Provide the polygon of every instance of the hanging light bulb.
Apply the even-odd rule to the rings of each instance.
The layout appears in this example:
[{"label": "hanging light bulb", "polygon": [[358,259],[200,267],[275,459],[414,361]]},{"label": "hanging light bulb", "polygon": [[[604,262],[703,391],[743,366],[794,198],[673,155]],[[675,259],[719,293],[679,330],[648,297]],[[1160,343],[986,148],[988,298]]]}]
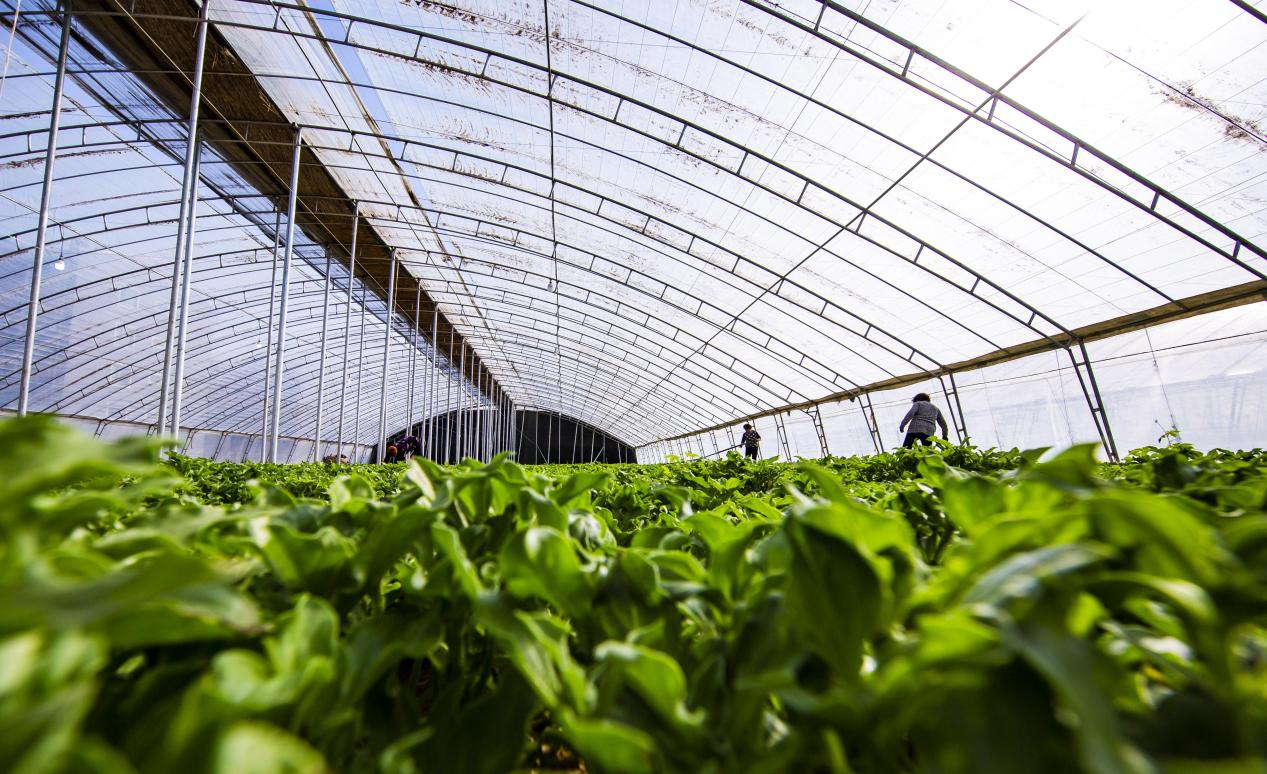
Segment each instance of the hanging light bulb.
[{"label": "hanging light bulb", "polygon": [[58,271],[64,271],[66,264],[63,257],[59,256],[54,264],[54,268]]}]

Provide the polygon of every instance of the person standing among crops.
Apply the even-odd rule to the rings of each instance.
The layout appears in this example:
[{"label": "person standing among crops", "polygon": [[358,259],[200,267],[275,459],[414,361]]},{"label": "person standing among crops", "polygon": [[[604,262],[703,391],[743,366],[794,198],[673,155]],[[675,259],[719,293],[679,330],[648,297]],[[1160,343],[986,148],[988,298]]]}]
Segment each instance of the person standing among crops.
[{"label": "person standing among crops", "polygon": [[740,443],[744,448],[746,457],[753,459],[759,459],[759,446],[761,439],[760,434],[755,430],[751,424],[743,424],[744,432],[741,437]]},{"label": "person standing among crops", "polygon": [[917,440],[923,445],[930,445],[929,436],[934,434],[935,428],[934,422],[939,426],[943,437],[948,437],[947,424],[940,410],[931,404],[929,395],[925,393],[919,393],[914,396],[912,405],[901,422],[899,429],[907,432],[903,442],[903,448],[911,448]]},{"label": "person standing among crops", "polygon": [[420,443],[418,438],[411,434],[407,434],[396,442],[402,460],[406,460],[420,452]]}]

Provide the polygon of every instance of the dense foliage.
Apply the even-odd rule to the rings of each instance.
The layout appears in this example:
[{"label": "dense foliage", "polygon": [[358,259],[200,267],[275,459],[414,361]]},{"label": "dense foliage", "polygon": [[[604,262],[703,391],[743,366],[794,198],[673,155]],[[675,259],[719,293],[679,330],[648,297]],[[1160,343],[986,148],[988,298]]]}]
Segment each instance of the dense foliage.
[{"label": "dense foliage", "polygon": [[0,674],[0,767],[12,772],[254,772],[277,771],[502,772],[524,767],[596,771],[1069,772],[1258,772],[1267,767],[1267,455],[1173,448],[1142,450],[1120,466],[1098,467],[1088,446],[1045,457],[951,448],[791,465],[730,459],[654,466],[525,468],[504,459],[443,469],[426,462],[400,466],[239,466],[178,458],[163,466],[152,442],[137,438],[102,446],[42,418],[0,423]]}]

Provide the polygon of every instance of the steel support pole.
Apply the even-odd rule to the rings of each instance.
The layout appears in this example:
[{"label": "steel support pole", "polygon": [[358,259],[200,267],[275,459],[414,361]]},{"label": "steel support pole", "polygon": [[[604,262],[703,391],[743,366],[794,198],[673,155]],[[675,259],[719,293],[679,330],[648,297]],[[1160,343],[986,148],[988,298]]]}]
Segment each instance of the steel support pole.
[{"label": "steel support pole", "polygon": [[157,430],[160,435],[167,431],[169,390],[171,386],[173,361],[177,328],[177,316],[181,298],[183,254],[186,240],[192,241],[187,231],[188,213],[194,196],[196,159],[198,155],[197,126],[201,97],[201,88],[206,39],[209,2],[203,2],[200,12],[196,32],[195,56],[181,194],[177,226],[177,234],[163,363],[161,377]]},{"label": "steel support pole", "polygon": [[392,328],[391,326],[395,305],[396,278],[398,264],[396,255],[393,250],[389,255],[389,282],[387,304],[387,309],[385,317],[385,338],[383,352],[383,364],[382,381],[380,389],[380,400],[378,446],[378,454],[380,463],[384,460],[386,451],[388,411],[387,402]]},{"label": "steel support pole", "polygon": [[968,439],[968,435],[957,388],[955,384],[953,374],[948,374],[950,385],[948,389],[945,378],[937,377],[947,403],[947,407],[950,414],[958,443],[965,443]]},{"label": "steel support pole", "polygon": [[195,250],[198,195],[198,182],[200,174],[200,161],[202,142],[200,135],[194,134],[194,162],[183,256],[182,283],[179,308],[173,390],[171,428],[172,437],[179,439],[180,433],[185,357],[188,334],[189,310],[191,302],[192,264]]},{"label": "steel support pole", "polygon": [[812,411],[805,412],[810,415],[819,442],[822,459],[830,455],[828,443],[818,406],[816,405],[812,407]]},{"label": "steel support pole", "polygon": [[[408,435],[415,435],[414,431],[413,412],[417,383],[418,332],[420,327],[420,284],[416,284],[415,297],[415,314],[413,320],[412,330],[413,346],[410,352],[410,369],[408,381],[409,387],[409,394],[406,408]],[[422,435],[420,430],[418,435]]]},{"label": "steel support pole", "polygon": [[460,462],[466,455],[466,424],[465,420],[466,408],[466,387],[465,383],[466,377],[466,342],[462,342],[462,349],[457,356],[457,376],[460,380],[459,387],[461,391],[457,405],[457,440],[453,443],[457,448],[457,458],[454,462]]},{"label": "steel support pole", "polygon": [[294,137],[287,209],[287,220],[278,315],[278,333],[276,347],[276,366],[274,370],[273,389],[273,401],[269,445],[269,462],[276,462],[280,427],[280,415],[285,362],[285,339],[289,294],[289,279],[293,255],[299,166],[302,145],[301,130],[296,128]]},{"label": "steel support pole", "polygon": [[[464,375],[463,382],[464,428],[464,458],[474,457],[474,435],[473,431],[474,423],[472,385],[473,377]],[[473,350],[471,354],[472,366],[473,369]]]},{"label": "steel support pole", "polygon": [[506,429],[506,449],[513,455],[517,455],[517,443],[513,427],[514,423],[513,408],[513,402],[507,394],[505,397],[505,407],[506,413],[505,417]]},{"label": "steel support pole", "polygon": [[882,435],[878,426],[869,394],[863,393],[859,398],[862,408],[863,414],[877,454],[884,452]]},{"label": "steel support pole", "polygon": [[475,353],[472,347],[470,354],[470,358],[472,374],[467,378],[465,396],[467,409],[466,436],[467,457],[478,459],[477,410],[477,375],[475,367]]},{"label": "steel support pole", "polygon": [[494,453],[492,443],[493,439],[492,432],[493,424],[492,401],[486,396],[492,394],[491,374],[484,372],[483,379],[485,387],[484,392],[480,394],[482,422],[482,438],[484,446],[484,462],[490,462]]},{"label": "steel support pole", "polygon": [[332,281],[331,273],[332,265],[332,259],[328,249],[326,255],[324,294],[323,292],[322,321],[320,339],[319,371],[314,441],[313,462],[320,462],[322,457],[321,453],[325,382],[326,370],[326,350],[329,315],[329,309]]},{"label": "steel support pole", "polygon": [[474,411],[473,416],[474,429],[473,438],[475,446],[475,458],[481,461],[485,461],[483,401],[484,374],[481,368],[475,375],[475,391],[472,399]]},{"label": "steel support pole", "polygon": [[347,281],[347,291],[344,323],[339,415],[337,425],[336,461],[343,452],[345,416],[347,409],[347,391],[351,317],[353,302],[353,286],[355,279],[357,235],[359,220],[359,202],[354,203],[352,229],[349,254],[349,271]]},{"label": "steel support pole", "polygon": [[[354,424],[352,444],[354,455],[359,444],[362,395],[361,375],[364,371],[364,352],[365,340],[366,304],[368,289],[363,283],[360,301],[360,316],[358,340],[358,357],[356,363],[357,376],[356,383],[356,396],[354,418]],[[351,459],[355,460],[355,455]]]},{"label": "steel support pole", "polygon": [[1071,348],[1066,350],[1074,366],[1075,372],[1106,452],[1112,462],[1116,462],[1120,459],[1104,405],[1085,345],[1081,340],[1077,345],[1081,361]]},{"label": "steel support pole", "polygon": [[270,289],[269,312],[266,341],[262,415],[260,462],[267,462],[267,442],[269,423],[270,401],[270,386],[273,350],[273,334],[275,322],[275,307],[281,240],[281,213],[278,212],[275,221],[275,234]]},{"label": "steel support pole", "polygon": [[446,369],[445,402],[444,460],[447,465],[451,459],[451,453],[455,448],[455,429],[453,420],[454,415],[450,413],[452,404],[453,377],[452,372],[454,337],[454,330],[451,325]]},{"label": "steel support pole", "polygon": [[437,306],[433,311],[433,320],[431,342],[431,368],[429,374],[429,386],[427,399],[428,435],[428,457],[434,461],[437,457],[436,450],[437,429],[435,422],[437,411],[437,391],[439,383],[438,377],[439,373],[438,324],[439,311]]},{"label": "steel support pole", "polygon": [[68,52],[71,17],[69,2],[63,6],[63,15],[49,131],[44,164],[44,172],[38,216],[36,241],[34,253],[18,402],[18,414],[23,417],[28,412],[29,394],[34,361],[34,347],[37,328],[43,263],[46,250],[48,225],[60,119],[62,95]]}]

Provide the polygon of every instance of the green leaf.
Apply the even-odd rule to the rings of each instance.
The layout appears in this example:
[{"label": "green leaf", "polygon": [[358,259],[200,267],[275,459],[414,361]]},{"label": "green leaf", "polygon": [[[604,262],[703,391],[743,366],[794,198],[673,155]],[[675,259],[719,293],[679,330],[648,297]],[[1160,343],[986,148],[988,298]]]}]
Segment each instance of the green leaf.
[{"label": "green leaf", "polygon": [[574,545],[570,539],[556,530],[546,527],[532,527],[520,531],[510,538],[500,556],[501,569],[508,592],[518,597],[538,597],[549,602],[571,617],[582,618],[588,612],[593,594],[593,589],[587,573],[583,570]]},{"label": "green leaf", "polygon": [[216,774],[325,774],[330,768],[321,754],[300,739],[272,725],[250,721],[244,721],[233,725],[222,734],[216,744],[209,769]]},{"label": "green leaf", "polygon": [[1112,550],[1104,546],[1081,544],[1061,544],[1014,555],[985,574],[967,592],[961,601],[965,604],[981,604],[997,607],[1006,607],[1011,601],[1036,596],[1045,582],[1061,576],[1076,573],[1101,564],[1113,556]]},{"label": "green leaf", "polygon": [[368,503],[376,499],[376,494],[371,484],[359,475],[340,476],[330,485],[329,492],[330,508],[334,511],[343,511],[349,513],[360,513]]},{"label": "green leaf", "polygon": [[564,713],[559,717],[566,738],[585,760],[595,766],[598,771],[613,774],[641,774],[659,770],[656,741],[649,735],[638,729],[613,720],[581,717],[570,713]]}]

